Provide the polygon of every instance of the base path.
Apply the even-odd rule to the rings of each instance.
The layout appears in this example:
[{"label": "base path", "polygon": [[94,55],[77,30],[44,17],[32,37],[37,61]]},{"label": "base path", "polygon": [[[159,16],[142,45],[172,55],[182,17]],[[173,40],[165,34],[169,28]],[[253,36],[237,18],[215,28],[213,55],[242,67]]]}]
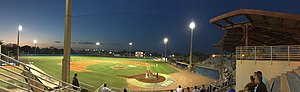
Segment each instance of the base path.
[{"label": "base path", "polygon": [[[167,86],[162,88],[163,87],[155,87],[149,88],[141,87],[133,85],[130,83],[128,83],[128,89],[133,91],[137,91],[144,90],[142,91],[153,90],[166,90],[175,89],[180,85],[184,88],[188,87],[192,87],[197,85],[206,84],[216,81],[217,80],[204,76],[202,76],[202,75],[189,72],[190,71],[181,70],[173,66],[168,64],[171,67],[177,70],[178,72],[170,74],[168,75],[171,76],[173,79],[174,77],[174,82]],[[129,82],[128,79],[127,82]]]}]

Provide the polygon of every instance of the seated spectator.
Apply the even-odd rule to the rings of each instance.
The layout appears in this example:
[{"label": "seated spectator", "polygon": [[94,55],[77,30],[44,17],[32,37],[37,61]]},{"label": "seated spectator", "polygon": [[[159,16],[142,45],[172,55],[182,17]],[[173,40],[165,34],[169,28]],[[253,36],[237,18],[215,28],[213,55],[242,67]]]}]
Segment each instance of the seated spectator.
[{"label": "seated spectator", "polygon": [[200,92],[197,87],[198,86],[194,86],[194,90],[193,88],[192,92]]},{"label": "seated spectator", "polygon": [[249,91],[250,92],[254,91],[254,87],[256,86],[254,82],[254,77],[252,76],[250,76],[250,83],[248,83],[245,87],[245,91]]},{"label": "seated spectator", "polygon": [[201,88],[200,87],[200,92],[205,92],[205,86],[203,84]]},{"label": "seated spectator", "polygon": [[180,84],[176,90],[178,92],[183,92],[183,88],[182,90],[181,86]]},{"label": "seated spectator", "polygon": [[103,87],[101,92],[110,92],[112,90],[108,88],[106,84],[104,84],[104,87]]},{"label": "seated spectator", "polygon": [[230,87],[229,92],[235,92],[235,90],[232,86],[231,84]]},{"label": "seated spectator", "polygon": [[188,92],[192,92],[190,90],[190,87],[187,87],[186,91]]}]

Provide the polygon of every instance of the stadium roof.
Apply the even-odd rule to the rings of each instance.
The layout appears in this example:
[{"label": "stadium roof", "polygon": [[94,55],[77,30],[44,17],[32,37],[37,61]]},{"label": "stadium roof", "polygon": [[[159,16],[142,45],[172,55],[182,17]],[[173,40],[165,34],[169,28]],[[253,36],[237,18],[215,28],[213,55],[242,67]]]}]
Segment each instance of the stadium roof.
[{"label": "stadium roof", "polygon": [[228,51],[235,51],[235,47],[240,46],[257,46],[280,45],[299,45],[300,43],[300,15],[266,11],[261,10],[247,9],[240,9],[227,13],[223,14],[211,19],[210,22],[218,26],[222,30],[226,31],[225,35],[221,41],[223,45],[223,48]]}]

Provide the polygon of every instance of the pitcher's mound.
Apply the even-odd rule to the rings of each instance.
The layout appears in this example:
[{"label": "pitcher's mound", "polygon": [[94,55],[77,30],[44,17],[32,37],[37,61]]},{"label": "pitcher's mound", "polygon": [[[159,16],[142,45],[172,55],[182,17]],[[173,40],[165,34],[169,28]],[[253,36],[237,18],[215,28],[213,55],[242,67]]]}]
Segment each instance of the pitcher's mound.
[{"label": "pitcher's mound", "polygon": [[156,78],[156,75],[150,74],[151,76],[147,78],[146,79],[146,74],[144,73],[142,74],[140,74],[132,76],[125,76],[119,75],[119,76],[127,78],[133,78],[139,81],[147,83],[157,83],[165,81],[166,79],[164,76],[158,75],[158,78]]}]

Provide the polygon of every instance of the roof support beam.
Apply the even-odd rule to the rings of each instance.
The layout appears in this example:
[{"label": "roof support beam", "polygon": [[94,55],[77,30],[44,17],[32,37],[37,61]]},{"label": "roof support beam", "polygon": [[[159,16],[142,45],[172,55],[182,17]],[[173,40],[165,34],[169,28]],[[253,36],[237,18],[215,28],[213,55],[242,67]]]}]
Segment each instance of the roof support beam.
[{"label": "roof support beam", "polygon": [[245,16],[252,24],[253,21],[251,17],[249,16],[251,15],[245,14]]},{"label": "roof support beam", "polygon": [[222,27],[221,30],[229,30],[235,28],[240,28],[247,25],[247,26],[251,26],[251,23],[249,22],[245,22],[243,23],[239,23],[232,25]]}]

